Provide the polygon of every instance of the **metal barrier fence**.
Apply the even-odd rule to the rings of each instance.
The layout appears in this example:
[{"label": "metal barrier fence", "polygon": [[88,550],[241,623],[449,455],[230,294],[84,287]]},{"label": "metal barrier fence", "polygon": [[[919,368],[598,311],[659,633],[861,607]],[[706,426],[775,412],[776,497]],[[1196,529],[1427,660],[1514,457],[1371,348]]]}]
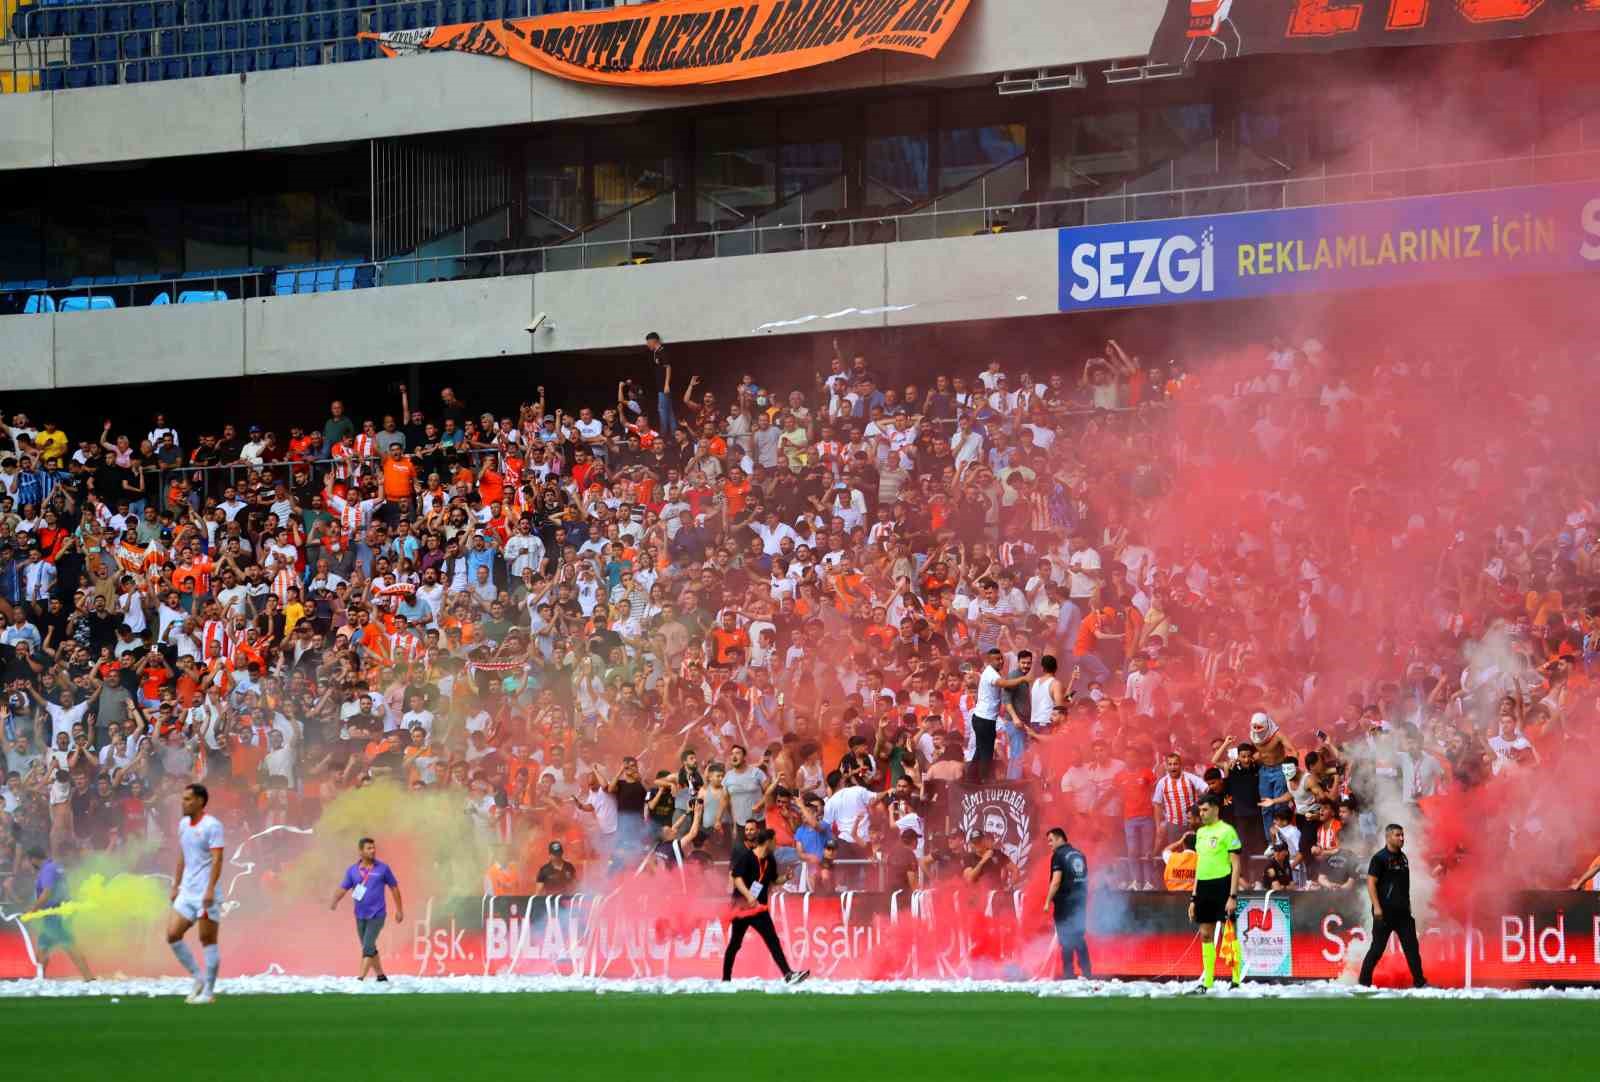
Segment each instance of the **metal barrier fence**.
[{"label": "metal barrier fence", "polygon": [[[611,236],[601,239],[582,234],[555,244],[490,252],[404,257],[377,262],[339,264],[361,287],[462,280],[863,245],[1240,212],[1292,208],[1504,188],[1534,184],[1600,178],[1600,149],[1383,170],[1371,170],[1144,192],[1130,191],[957,209],[923,209],[901,215],[819,212],[815,220],[798,224],[754,225],[690,232],[674,227],[641,235]],[[114,285],[38,286],[31,291],[56,297],[110,296],[121,306],[149,304],[160,293],[175,297],[183,289],[211,289],[236,300],[273,295],[280,271],[273,269],[187,277],[158,276]]]}]

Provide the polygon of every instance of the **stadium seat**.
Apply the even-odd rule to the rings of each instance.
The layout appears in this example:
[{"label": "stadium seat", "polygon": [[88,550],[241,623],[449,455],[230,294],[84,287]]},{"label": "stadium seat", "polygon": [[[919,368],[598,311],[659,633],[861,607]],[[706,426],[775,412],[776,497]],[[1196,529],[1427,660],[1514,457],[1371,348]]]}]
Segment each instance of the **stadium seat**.
[{"label": "stadium seat", "polygon": [[318,44],[300,46],[300,52],[299,62],[300,66],[312,66],[321,65],[323,58],[323,46]]},{"label": "stadium seat", "polygon": [[65,87],[65,67],[58,65],[52,65],[45,68],[42,73],[42,81],[44,90],[59,90]]},{"label": "stadium seat", "polygon": [[336,277],[335,288],[340,291],[354,289],[356,266],[350,265],[336,268]]},{"label": "stadium seat", "polygon": [[55,312],[57,308],[55,299],[47,294],[35,294],[29,296],[26,301],[23,310],[25,314],[33,314]]},{"label": "stadium seat", "polygon": [[145,82],[146,64],[141,60],[127,62],[123,67],[122,80],[123,84],[132,84]]},{"label": "stadium seat", "polygon": [[183,29],[179,35],[179,46],[175,51],[184,55],[193,55],[201,52],[201,30],[197,27]]},{"label": "stadium seat", "polygon": [[137,32],[124,35],[122,39],[122,55],[128,59],[142,59],[150,55],[151,35],[147,33]]},{"label": "stadium seat", "polygon": [[201,50],[207,52],[216,52],[222,48],[222,41],[221,26],[206,26],[201,29]]},{"label": "stadium seat", "polygon": [[264,24],[258,20],[244,24],[242,37],[243,47],[247,49],[259,49],[263,45],[264,37]]},{"label": "stadium seat", "polygon": [[296,66],[296,50],[292,48],[280,48],[271,50],[269,67],[273,70],[283,70],[292,68]]},{"label": "stadium seat", "polygon": [[315,269],[315,279],[314,292],[330,292],[336,290],[336,268],[328,267]]},{"label": "stadium seat", "polygon": [[154,25],[159,28],[174,27],[178,25],[179,19],[179,12],[177,3],[173,0],[159,0],[153,6]]},{"label": "stadium seat", "polygon": [[73,65],[67,68],[65,85],[66,89],[76,89],[89,87],[95,85],[96,71],[92,65]]},{"label": "stadium seat", "polygon": [[97,80],[96,85],[103,86],[114,86],[120,83],[120,65],[114,61],[97,65]]},{"label": "stadium seat", "polygon": [[183,58],[166,58],[161,63],[162,78],[167,80],[187,78],[187,66]]},{"label": "stadium seat", "polygon": [[202,59],[204,76],[223,76],[229,73],[228,58],[226,54],[218,53],[208,53]]},{"label": "stadium seat", "polygon": [[357,12],[344,12],[337,15],[337,35],[343,38],[354,38],[359,30],[359,20]]},{"label": "stadium seat", "polygon": [[10,32],[12,39],[28,39],[32,34],[33,12],[27,9],[21,9],[11,13]]},{"label": "stadium seat", "polygon": [[74,35],[89,35],[96,34],[100,31],[101,9],[96,7],[69,8],[66,17],[66,33]]},{"label": "stadium seat", "polygon": [[188,25],[197,26],[211,21],[211,16],[208,0],[183,0],[182,5],[183,22]]},{"label": "stadium seat", "polygon": [[150,306],[154,306],[167,305],[171,304],[170,294],[164,291],[155,296],[150,302]]},{"label": "stadium seat", "polygon": [[107,34],[93,39],[95,58],[102,62],[118,60],[118,40],[116,36]]},{"label": "stadium seat", "polygon": [[437,0],[424,0],[418,6],[418,20],[420,26],[433,26],[440,25],[440,7]]},{"label": "stadium seat", "polygon": [[102,295],[72,296],[63,298],[55,309],[60,312],[72,312],[111,309],[117,307],[113,297]]},{"label": "stadium seat", "polygon": [[135,3],[129,7],[130,17],[129,24],[131,29],[138,30],[150,30],[155,28],[155,15],[154,6],[150,3]]},{"label": "stadium seat", "polygon": [[277,0],[277,13],[282,16],[296,16],[303,15],[306,11],[304,0]]},{"label": "stadium seat", "polygon": [[229,53],[228,69],[230,74],[238,74],[251,72],[256,70],[256,56],[254,52],[246,51]]},{"label": "stadium seat", "polygon": [[106,7],[103,12],[102,23],[102,31],[109,33],[119,33],[130,29],[130,7],[126,4],[116,4]]},{"label": "stadium seat", "polygon": [[228,294],[221,290],[197,290],[195,291],[184,291],[179,294],[177,303],[183,304],[206,303],[229,300]]},{"label": "stadium seat", "polygon": [[439,7],[439,15],[440,25],[451,25],[462,22],[461,13],[462,8],[461,0],[440,0]]}]

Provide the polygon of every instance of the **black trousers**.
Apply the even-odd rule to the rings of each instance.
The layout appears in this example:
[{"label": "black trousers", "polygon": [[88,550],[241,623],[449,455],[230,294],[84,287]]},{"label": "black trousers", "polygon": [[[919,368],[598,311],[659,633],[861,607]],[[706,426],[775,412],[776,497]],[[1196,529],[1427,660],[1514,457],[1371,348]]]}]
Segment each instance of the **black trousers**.
[{"label": "black trousers", "polygon": [[773,959],[784,976],[788,976],[791,971],[770,914],[766,909],[750,915],[733,917],[730,936],[723,962],[723,981],[731,980],[735,959],[741,947],[747,931],[752,930],[764,941]]},{"label": "black trousers", "polygon": [[972,714],[971,721],[975,742],[974,760],[969,764],[968,775],[970,781],[989,781],[993,774],[997,725],[996,720]]},{"label": "black trousers", "polygon": [[1361,969],[1360,985],[1370,986],[1376,968],[1387,947],[1391,933],[1398,938],[1408,965],[1414,986],[1420,987],[1426,984],[1421,962],[1419,943],[1414,918],[1411,914],[1385,914],[1383,919],[1374,918],[1370,945]]},{"label": "black trousers", "polygon": [[1060,949],[1062,964],[1061,979],[1071,979],[1074,974],[1073,958],[1077,958],[1077,974],[1086,980],[1093,977],[1085,932],[1085,921],[1081,913],[1055,920],[1054,926]]}]

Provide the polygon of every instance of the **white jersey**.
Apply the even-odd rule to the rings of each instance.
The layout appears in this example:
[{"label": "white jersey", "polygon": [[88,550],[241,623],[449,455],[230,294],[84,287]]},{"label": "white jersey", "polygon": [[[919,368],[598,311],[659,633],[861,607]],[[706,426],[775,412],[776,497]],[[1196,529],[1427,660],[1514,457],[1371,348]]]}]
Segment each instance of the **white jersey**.
[{"label": "white jersey", "polygon": [[180,823],[179,834],[180,847],[184,863],[184,873],[179,889],[179,897],[192,899],[197,901],[203,897],[210,882],[211,862],[211,850],[224,848],[224,834],[221,822],[209,814],[203,814],[198,824],[192,824],[188,816],[183,817]]}]

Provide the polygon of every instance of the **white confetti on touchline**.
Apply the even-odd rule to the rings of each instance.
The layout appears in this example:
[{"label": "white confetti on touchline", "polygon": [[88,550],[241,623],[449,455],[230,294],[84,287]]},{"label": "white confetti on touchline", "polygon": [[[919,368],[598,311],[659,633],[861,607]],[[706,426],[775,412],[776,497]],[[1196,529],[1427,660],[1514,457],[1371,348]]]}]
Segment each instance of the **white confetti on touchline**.
[{"label": "white confetti on touchline", "polygon": [[[392,976],[386,985],[345,976],[291,976],[274,974],[221,979],[218,995],[443,994],[519,994],[564,993],[674,995],[712,995],[747,992],[787,995],[857,996],[893,993],[959,994],[981,993],[1030,995],[1040,998],[1116,998],[1161,999],[1183,997],[1193,986],[1193,982],[1086,980],[1023,982],[991,980],[918,980],[884,981],[814,979],[794,988],[774,979],[742,979],[727,983],[709,979],[629,979],[497,976],[427,977]],[[1289,984],[1247,983],[1237,991],[1220,985],[1211,992],[1214,997],[1261,1000],[1350,1000],[1366,998],[1467,1001],[1561,999],[1600,1002],[1600,988],[1372,990],[1341,982],[1314,981]],[[63,980],[28,980],[0,982],[0,998],[185,997],[193,987],[189,978],[102,979],[91,983]]]}]

